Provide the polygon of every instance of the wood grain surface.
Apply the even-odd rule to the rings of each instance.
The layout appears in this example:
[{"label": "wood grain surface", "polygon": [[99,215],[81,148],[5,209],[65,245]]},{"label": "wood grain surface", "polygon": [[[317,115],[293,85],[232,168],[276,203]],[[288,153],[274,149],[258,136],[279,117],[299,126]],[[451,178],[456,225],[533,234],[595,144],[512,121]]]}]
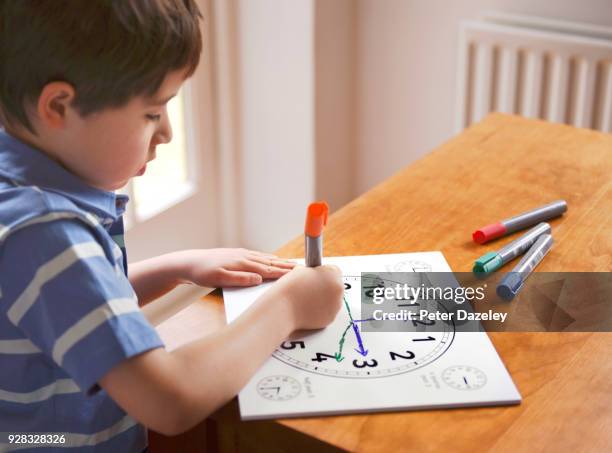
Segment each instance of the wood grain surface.
[{"label": "wood grain surface", "polygon": [[[508,115],[493,114],[446,143],[333,214],[325,231],[325,251],[328,256],[360,255],[441,250],[454,271],[470,271],[475,258],[516,238],[516,234],[482,246],[470,241],[474,229],[557,199],[566,199],[569,212],[551,222],[555,244],[537,271],[612,271],[612,135]],[[165,441],[185,451],[381,451],[463,452],[486,451],[574,451],[597,452],[612,449],[612,333],[490,333],[490,337],[524,399],[520,406],[422,411],[249,422],[239,421],[236,399],[191,433]],[[221,295],[217,293],[196,302],[161,325],[159,330],[170,349],[225,325]],[[287,257],[303,256],[303,236],[299,236],[277,252]],[[152,452],[161,440],[151,437]],[[197,442],[193,432],[205,432]]]}]

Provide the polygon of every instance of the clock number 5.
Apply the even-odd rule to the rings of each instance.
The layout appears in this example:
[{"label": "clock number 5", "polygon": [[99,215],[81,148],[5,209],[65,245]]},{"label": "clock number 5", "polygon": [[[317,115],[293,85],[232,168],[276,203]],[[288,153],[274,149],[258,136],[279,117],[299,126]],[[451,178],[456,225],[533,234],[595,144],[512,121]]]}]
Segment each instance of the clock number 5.
[{"label": "clock number 5", "polygon": [[305,345],[303,341],[294,341],[288,342],[290,341],[286,341],[282,343],[280,347],[283,349],[288,350],[295,349],[298,345],[301,349],[305,349]]}]

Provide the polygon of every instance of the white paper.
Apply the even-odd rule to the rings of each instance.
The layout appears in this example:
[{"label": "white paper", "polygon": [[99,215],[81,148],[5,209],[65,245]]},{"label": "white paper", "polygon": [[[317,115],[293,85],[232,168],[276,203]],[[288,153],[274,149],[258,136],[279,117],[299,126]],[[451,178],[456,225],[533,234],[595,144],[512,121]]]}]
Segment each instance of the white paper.
[{"label": "white paper", "polygon": [[[522,398],[485,332],[455,332],[453,325],[439,332],[364,332],[360,327],[360,294],[361,272],[412,272],[417,271],[452,272],[441,252],[421,252],[417,253],[325,258],[323,264],[335,264],[342,269],[345,282],[352,287],[345,291],[346,304],[329,327],[283,343],[255,374],[239,395],[240,412],[243,419],[257,419],[352,413],[513,404],[520,403]],[[224,290],[226,317],[230,323],[250,306],[272,283],[267,283],[256,287]]]}]

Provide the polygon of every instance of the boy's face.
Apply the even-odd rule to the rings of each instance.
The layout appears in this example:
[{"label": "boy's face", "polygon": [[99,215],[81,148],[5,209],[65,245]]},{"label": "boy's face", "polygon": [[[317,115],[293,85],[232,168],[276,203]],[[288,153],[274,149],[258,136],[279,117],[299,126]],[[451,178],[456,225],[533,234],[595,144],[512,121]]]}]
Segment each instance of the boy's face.
[{"label": "boy's face", "polygon": [[69,127],[65,128],[61,145],[56,147],[55,157],[69,170],[91,185],[104,190],[115,190],[125,185],[132,177],[144,174],[146,163],[154,159],[156,146],[171,141],[172,132],[167,113],[166,104],[178,91],[185,79],[183,70],[168,74],[157,93],[151,98],[140,96],[133,98],[125,105],[119,108],[107,109],[82,117],[72,109],[67,114]]}]

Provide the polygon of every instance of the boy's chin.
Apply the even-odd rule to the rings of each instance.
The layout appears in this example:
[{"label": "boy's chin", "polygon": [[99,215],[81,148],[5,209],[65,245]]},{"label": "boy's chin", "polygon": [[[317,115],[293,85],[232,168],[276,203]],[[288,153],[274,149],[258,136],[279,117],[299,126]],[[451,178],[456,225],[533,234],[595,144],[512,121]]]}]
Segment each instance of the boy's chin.
[{"label": "boy's chin", "polygon": [[103,187],[97,186],[99,189],[111,192],[114,192],[123,188],[127,185],[131,178],[130,178],[123,181],[115,181],[111,183],[107,184]]}]

